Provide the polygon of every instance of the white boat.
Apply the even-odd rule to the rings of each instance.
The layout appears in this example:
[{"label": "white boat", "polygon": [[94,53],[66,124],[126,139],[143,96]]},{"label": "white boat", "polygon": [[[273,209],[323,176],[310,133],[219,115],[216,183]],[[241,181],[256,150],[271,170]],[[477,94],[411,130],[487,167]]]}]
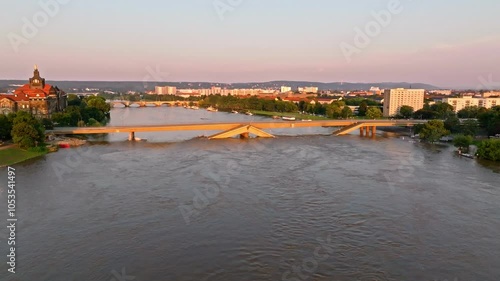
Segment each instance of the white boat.
[{"label": "white boat", "polygon": [[302,119],[303,122],[311,122],[314,120],[310,119]]},{"label": "white boat", "polygon": [[288,117],[284,116],[283,115],[282,120],[289,121],[294,121],[297,119],[294,117]]},{"label": "white boat", "polygon": [[253,113],[249,112],[244,113],[249,116],[253,116]]},{"label": "white boat", "polygon": [[218,109],[215,108],[211,106],[207,108],[207,111],[214,112],[218,112]]},{"label": "white boat", "polygon": [[200,108],[197,106],[191,106],[190,108],[194,110],[198,110]]},{"label": "white boat", "polygon": [[238,114],[239,112],[235,110],[232,110],[233,115],[234,114]]}]

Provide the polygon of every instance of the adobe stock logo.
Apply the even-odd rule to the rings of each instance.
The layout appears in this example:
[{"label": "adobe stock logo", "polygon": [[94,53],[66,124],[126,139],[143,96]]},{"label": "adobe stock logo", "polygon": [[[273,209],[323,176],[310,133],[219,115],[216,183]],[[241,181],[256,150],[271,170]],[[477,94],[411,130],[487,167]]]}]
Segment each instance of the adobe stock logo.
[{"label": "adobe stock logo", "polygon": [[225,18],[225,14],[228,12],[232,12],[245,1],[243,0],[215,0],[213,3],[214,10],[215,10],[220,20],[223,21]]},{"label": "adobe stock logo", "polygon": [[56,16],[60,11],[61,5],[65,5],[72,0],[40,0],[38,3],[41,9],[35,13],[33,15],[31,19],[24,17],[22,19],[23,24],[20,31],[20,34],[12,32],[10,32],[7,36],[13,49],[15,53],[19,53],[19,48],[21,44],[29,44],[29,39],[33,39],[38,33],[40,29],[44,27],[48,24],[50,19]]},{"label": "adobe stock logo", "polygon": [[355,35],[353,39],[353,45],[343,41],[340,45],[340,48],[344,56],[349,64],[352,60],[352,56],[355,54],[360,54],[363,49],[367,48],[370,43],[371,43],[373,38],[377,37],[381,33],[383,29],[389,26],[392,21],[394,15],[400,14],[404,9],[402,5],[400,0],[390,0],[388,4],[386,9],[377,12],[372,10],[371,14],[374,20],[367,22],[362,30],[359,26],[354,28]]}]

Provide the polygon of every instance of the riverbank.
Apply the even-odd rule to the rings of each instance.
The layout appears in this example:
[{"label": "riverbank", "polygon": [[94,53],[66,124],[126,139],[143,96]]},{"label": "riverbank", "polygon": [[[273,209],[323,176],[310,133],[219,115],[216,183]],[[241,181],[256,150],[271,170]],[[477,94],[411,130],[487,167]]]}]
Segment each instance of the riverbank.
[{"label": "riverbank", "polygon": [[0,150],[0,168],[3,167],[9,166],[23,162],[28,160],[37,158],[46,155],[49,151],[34,151],[24,150],[17,147],[11,147]]},{"label": "riverbank", "polygon": [[302,120],[300,119],[307,120],[331,120],[325,117],[298,113],[291,113],[275,112],[263,111],[255,110],[251,110],[249,111],[255,115],[267,117],[279,116],[281,117],[285,116],[286,117],[294,117],[298,120]]}]

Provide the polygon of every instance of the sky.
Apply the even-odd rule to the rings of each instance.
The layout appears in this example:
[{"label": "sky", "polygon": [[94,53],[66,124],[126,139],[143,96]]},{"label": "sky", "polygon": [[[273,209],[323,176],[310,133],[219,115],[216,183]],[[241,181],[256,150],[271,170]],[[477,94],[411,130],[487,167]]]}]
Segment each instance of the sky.
[{"label": "sky", "polygon": [[0,79],[26,79],[32,75],[33,64],[37,64],[43,76],[49,80],[63,80],[207,82],[261,82],[279,80],[330,82],[393,82],[428,83],[444,88],[475,88],[482,85],[487,88],[494,84],[500,86],[500,0],[418,0],[164,0],[30,0],[16,1],[0,0]]}]

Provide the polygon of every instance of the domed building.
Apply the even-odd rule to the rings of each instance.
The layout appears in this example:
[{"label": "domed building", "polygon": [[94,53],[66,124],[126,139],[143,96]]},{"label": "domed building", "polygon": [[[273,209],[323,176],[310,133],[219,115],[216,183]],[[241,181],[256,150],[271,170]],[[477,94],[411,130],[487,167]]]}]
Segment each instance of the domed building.
[{"label": "domed building", "polygon": [[46,83],[44,78],[41,77],[37,66],[35,65],[33,77],[29,79],[29,83],[22,86],[16,89],[13,94],[8,94],[0,95],[0,113],[7,113],[21,111],[29,112],[33,115],[39,117],[50,117],[52,113],[63,111],[67,105],[67,94],[59,88]]}]

